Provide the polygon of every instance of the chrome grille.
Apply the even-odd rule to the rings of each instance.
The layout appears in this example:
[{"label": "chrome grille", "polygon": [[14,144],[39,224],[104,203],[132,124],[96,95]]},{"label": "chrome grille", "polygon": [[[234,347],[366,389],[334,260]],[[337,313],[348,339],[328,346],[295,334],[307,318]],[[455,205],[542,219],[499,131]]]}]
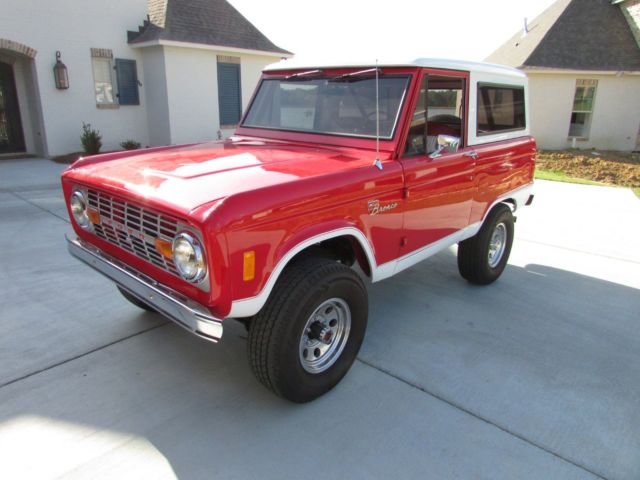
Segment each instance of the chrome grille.
[{"label": "chrome grille", "polygon": [[155,247],[155,238],[172,241],[178,231],[178,221],[170,217],[130,203],[99,191],[90,188],[87,192],[88,207],[99,212],[101,220],[100,225],[94,225],[94,230],[97,236],[108,242],[118,246],[142,259],[151,263],[177,276],[180,276],[173,261],[161,255]]}]

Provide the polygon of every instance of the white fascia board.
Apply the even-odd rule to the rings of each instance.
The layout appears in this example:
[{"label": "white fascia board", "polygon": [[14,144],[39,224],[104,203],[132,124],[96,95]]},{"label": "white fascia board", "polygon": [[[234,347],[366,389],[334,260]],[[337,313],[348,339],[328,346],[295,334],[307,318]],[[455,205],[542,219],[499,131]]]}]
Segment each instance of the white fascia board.
[{"label": "white fascia board", "polygon": [[640,71],[612,70],[580,70],[560,69],[533,67],[523,67],[522,70],[527,74],[552,74],[593,76],[604,75],[640,75]]},{"label": "white fascia board", "polygon": [[187,48],[225,52],[262,56],[270,56],[280,58],[290,58],[294,56],[292,54],[288,54],[258,50],[246,49],[233,47],[213,45],[209,45],[197,43],[163,40],[151,40],[153,41],[129,44],[133,48],[142,48],[154,46],[166,46],[183,48]]}]

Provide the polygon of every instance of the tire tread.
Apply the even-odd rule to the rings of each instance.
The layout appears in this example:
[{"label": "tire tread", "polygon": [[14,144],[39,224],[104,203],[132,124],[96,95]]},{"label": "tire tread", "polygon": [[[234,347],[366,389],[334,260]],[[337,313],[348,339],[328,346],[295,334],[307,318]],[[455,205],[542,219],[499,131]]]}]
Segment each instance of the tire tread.
[{"label": "tire tread", "polygon": [[[478,233],[474,236],[459,243],[457,260],[459,272],[462,277],[471,283],[479,285],[486,285],[492,283],[501,275],[510,253],[514,230],[513,223],[513,217],[510,208],[505,205],[498,205],[490,212]],[[508,231],[508,244],[504,253],[504,258],[496,269],[491,269],[488,265],[485,250],[498,218],[504,215],[508,223],[507,227]]]},{"label": "tire tread", "polygon": [[[260,311],[252,320],[247,338],[249,363],[257,379],[266,387],[279,396],[285,396],[278,386],[277,379],[281,378],[281,362],[277,362],[275,342],[282,341],[286,320],[282,317],[287,315],[295,291],[303,292],[319,285],[328,275],[352,269],[331,259],[315,257],[307,257],[295,262],[286,268],[277,282],[266,303]],[[358,278],[361,288],[367,293],[362,281]]]}]

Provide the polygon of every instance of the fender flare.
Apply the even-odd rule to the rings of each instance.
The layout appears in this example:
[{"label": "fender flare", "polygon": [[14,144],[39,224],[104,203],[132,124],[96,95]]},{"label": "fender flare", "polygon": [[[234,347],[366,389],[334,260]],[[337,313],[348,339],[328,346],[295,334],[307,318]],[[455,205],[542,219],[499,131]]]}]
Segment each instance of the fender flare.
[{"label": "fender flare", "polygon": [[521,186],[502,195],[489,206],[484,213],[482,220],[480,223],[483,224],[492,209],[499,204],[506,204],[511,210],[513,214],[525,204],[529,197],[533,193],[534,185],[533,181],[531,183]]},{"label": "fender flare", "polygon": [[309,247],[318,243],[334,238],[346,236],[353,237],[360,245],[368,260],[372,274],[372,279],[374,282],[376,277],[377,265],[373,249],[367,238],[360,229],[353,227],[342,227],[311,236],[297,243],[286,252],[278,262],[259,294],[253,297],[245,298],[232,301],[232,305],[228,317],[235,318],[242,318],[252,316],[259,312],[266,302],[270,295],[277,281],[285,268],[297,254]]}]

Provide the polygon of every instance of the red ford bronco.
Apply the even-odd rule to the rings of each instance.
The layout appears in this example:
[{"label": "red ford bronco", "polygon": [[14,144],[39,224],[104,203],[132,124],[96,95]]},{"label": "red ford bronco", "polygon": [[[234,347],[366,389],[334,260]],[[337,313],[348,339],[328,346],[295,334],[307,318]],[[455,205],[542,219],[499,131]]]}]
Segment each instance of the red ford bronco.
[{"label": "red ford bronco", "polygon": [[286,61],[266,69],[235,135],[225,141],[106,154],[80,159],[62,174],[62,185],[76,237],[67,239],[70,253],[114,281],[124,297],[139,307],[160,313],[200,337],[217,343],[227,318],[241,320],[248,329],[248,356],[254,374],[271,391],[297,403],[313,400],[335,386],[349,369],[363,340],[368,316],[368,300],[363,274],[373,282],[381,281],[452,245],[458,243],[458,272],[471,283],[487,284],[497,280],[507,263],[514,235],[514,213],[531,202],[536,145],[528,130],[527,81],[523,73],[506,67],[465,62],[422,59],[403,64],[296,66]]}]

